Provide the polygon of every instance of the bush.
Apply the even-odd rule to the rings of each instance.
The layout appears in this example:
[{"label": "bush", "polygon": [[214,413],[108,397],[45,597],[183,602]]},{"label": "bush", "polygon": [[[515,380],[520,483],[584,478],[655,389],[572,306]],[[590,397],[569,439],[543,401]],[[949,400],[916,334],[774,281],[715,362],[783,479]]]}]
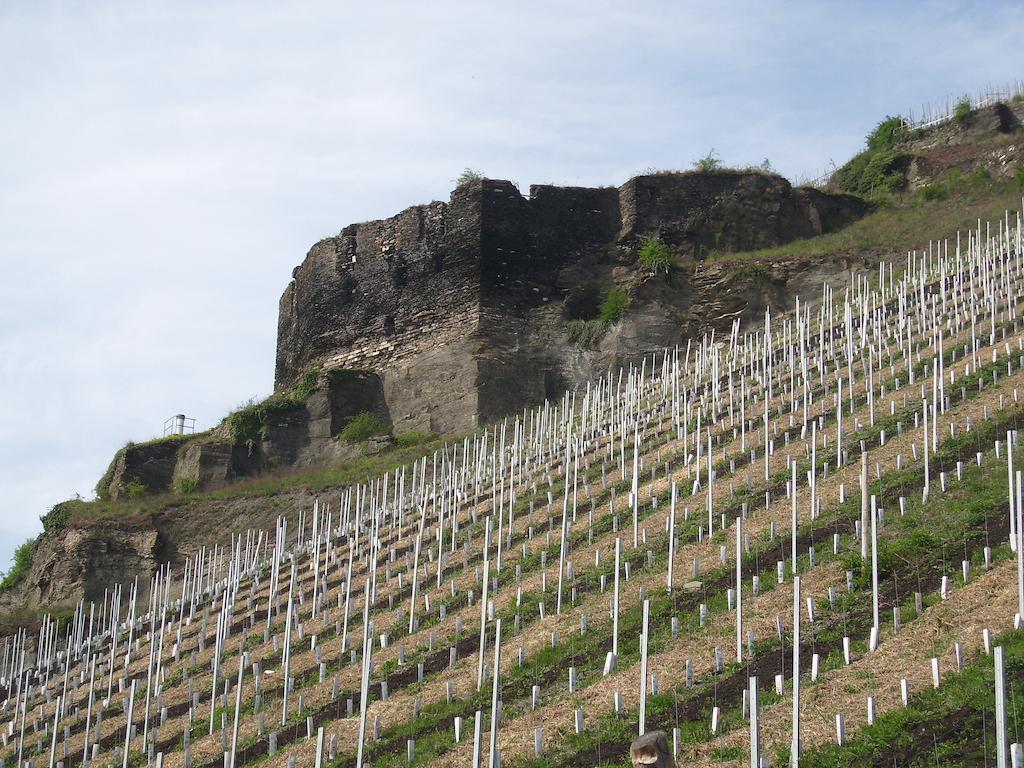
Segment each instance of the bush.
[{"label": "bush", "polygon": [[125,490],[126,495],[130,498],[137,498],[143,496],[147,491],[147,487],[141,482],[137,480],[132,480],[126,485]]},{"label": "bush", "polygon": [[71,507],[80,500],[76,499],[55,504],[45,515],[40,516],[40,520],[43,526],[44,534],[56,533],[65,529],[70,518]]},{"label": "bush", "polygon": [[456,180],[457,186],[461,186],[471,182],[483,180],[486,177],[473,169],[466,167]]},{"label": "bush", "polygon": [[969,97],[963,97],[955,106],[953,116],[955,121],[962,124],[968,119],[972,112],[972,106]]},{"label": "bush", "polygon": [[693,162],[693,168],[700,172],[710,173],[718,171],[722,169],[722,163],[714,148],[713,148],[703,157]]},{"label": "bush", "polygon": [[259,403],[251,402],[227,416],[225,420],[233,442],[246,445],[250,453],[265,434],[268,416],[275,413],[281,413],[302,408],[317,387],[319,376],[319,370],[311,370],[303,373],[290,391],[275,393]]},{"label": "bush", "polygon": [[866,149],[858,154],[836,171],[833,179],[842,191],[877,200],[883,200],[903,188],[906,182],[906,173],[912,157],[909,153],[894,150],[897,143],[908,138],[910,133],[901,117],[887,116],[866,137]]},{"label": "bush", "polygon": [[866,137],[867,150],[873,152],[890,149],[898,142],[908,137],[907,126],[902,118],[897,116],[887,116]]},{"label": "bush", "polygon": [[651,236],[645,236],[641,240],[638,252],[638,262],[645,270],[653,274],[661,272],[668,274],[676,265],[675,255],[671,251],[667,245],[661,242],[659,238]]},{"label": "bush", "polygon": [[630,302],[628,292],[622,289],[613,288],[605,293],[596,317],[570,319],[566,324],[566,335],[570,343],[586,347],[592,347],[597,345],[607,332],[610,326],[624,317]]},{"label": "bush", "polygon": [[365,441],[371,437],[390,434],[391,428],[388,422],[376,414],[367,411],[363,411],[350,419],[339,435],[348,443],[357,443]]},{"label": "bush", "polygon": [[1024,191],[1024,164],[1020,163],[1017,163],[1012,177],[1012,182],[1015,188],[1019,191]]},{"label": "bush", "polygon": [[924,185],[916,190],[913,197],[917,201],[931,201],[948,199],[949,195],[949,191],[946,185],[938,180]]},{"label": "bush", "polygon": [[436,438],[435,434],[428,431],[414,431],[401,434],[396,436],[396,443],[401,448],[410,448],[424,444]]},{"label": "bush", "polygon": [[610,324],[598,318],[590,320],[571,320],[566,325],[566,334],[569,342],[580,346],[589,347],[596,346],[607,332]]},{"label": "bush", "polygon": [[893,193],[901,189],[906,184],[906,172],[909,167],[912,157],[909,153],[886,149],[876,151],[868,150],[857,155],[836,172],[836,179],[840,188],[844,191],[870,198]]},{"label": "bush", "polygon": [[607,323],[612,323],[621,319],[625,314],[629,306],[630,301],[627,291],[620,289],[612,289],[607,292],[601,304],[599,315],[599,319]]},{"label": "bush", "polygon": [[198,487],[198,477],[178,477],[174,481],[174,490],[178,493],[184,495],[190,494],[196,491]]},{"label": "bush", "polygon": [[31,566],[32,559],[37,541],[36,537],[26,541],[15,550],[12,560],[12,567],[5,573],[0,581],[0,591],[5,591],[11,589],[19,583],[27,576]]}]

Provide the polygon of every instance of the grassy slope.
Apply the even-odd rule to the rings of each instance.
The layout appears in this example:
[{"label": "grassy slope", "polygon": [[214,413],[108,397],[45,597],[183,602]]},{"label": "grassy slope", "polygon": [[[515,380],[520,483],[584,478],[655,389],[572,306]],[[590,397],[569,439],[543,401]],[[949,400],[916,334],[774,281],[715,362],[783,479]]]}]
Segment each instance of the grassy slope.
[{"label": "grassy slope", "polygon": [[145,524],[154,514],[162,511],[200,506],[206,503],[245,497],[264,497],[295,491],[309,491],[314,492],[341,487],[377,476],[439,450],[448,442],[459,438],[435,438],[413,446],[396,448],[377,455],[365,456],[331,466],[275,472],[241,480],[218,489],[181,494],[172,492],[123,500],[68,501],[63,504],[68,513],[68,525],[85,526],[95,523],[117,520]]},{"label": "grassy slope", "polygon": [[[903,766],[963,765],[986,765],[995,763],[994,714],[994,673],[992,656],[982,655],[967,666],[961,674],[950,676],[938,690],[926,690],[911,698],[908,707],[893,709],[879,716],[874,725],[864,727],[856,737],[841,747],[834,744],[819,746],[805,753],[801,762],[806,766],[859,766],[897,764]],[[1024,708],[1018,706],[1015,694],[1024,682],[1024,637],[1020,633],[1008,632],[993,640],[993,645],[1003,645],[1008,698],[1008,734],[1015,741],[1024,727]]]},{"label": "grassy slope", "polygon": [[712,257],[714,261],[812,259],[841,256],[861,257],[926,248],[929,242],[943,238],[955,239],[958,230],[963,231],[976,226],[979,218],[984,222],[998,220],[1007,211],[1020,211],[1022,190],[1015,183],[994,181],[983,185],[965,183],[952,191],[948,199],[926,201],[910,198],[882,206],[862,219],[839,231],[767,249],[733,254],[723,254]]}]

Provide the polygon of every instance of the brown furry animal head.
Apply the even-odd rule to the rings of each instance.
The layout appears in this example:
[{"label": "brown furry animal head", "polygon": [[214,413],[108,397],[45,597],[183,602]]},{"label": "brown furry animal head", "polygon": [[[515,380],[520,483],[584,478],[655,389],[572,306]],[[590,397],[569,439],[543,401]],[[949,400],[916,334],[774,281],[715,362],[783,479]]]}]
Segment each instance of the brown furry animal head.
[{"label": "brown furry animal head", "polygon": [[675,764],[666,734],[662,731],[653,731],[644,734],[635,740],[630,747],[630,754],[632,763],[635,768],[675,768]]}]

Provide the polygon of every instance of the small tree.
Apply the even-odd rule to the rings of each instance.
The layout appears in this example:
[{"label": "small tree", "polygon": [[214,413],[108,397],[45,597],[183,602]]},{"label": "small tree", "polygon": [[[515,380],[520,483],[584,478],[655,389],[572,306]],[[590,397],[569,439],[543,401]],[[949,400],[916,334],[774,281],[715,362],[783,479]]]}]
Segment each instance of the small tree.
[{"label": "small tree", "polygon": [[887,116],[866,136],[866,146],[869,151],[878,151],[892,148],[897,142],[905,138],[908,132],[906,124],[900,116]]},{"label": "small tree", "polygon": [[965,122],[972,112],[972,107],[970,98],[965,96],[955,106],[953,116],[955,120],[959,123]]},{"label": "small tree", "polygon": [[713,147],[705,156],[693,162],[693,166],[697,171],[706,173],[719,171],[722,167],[721,160]]}]

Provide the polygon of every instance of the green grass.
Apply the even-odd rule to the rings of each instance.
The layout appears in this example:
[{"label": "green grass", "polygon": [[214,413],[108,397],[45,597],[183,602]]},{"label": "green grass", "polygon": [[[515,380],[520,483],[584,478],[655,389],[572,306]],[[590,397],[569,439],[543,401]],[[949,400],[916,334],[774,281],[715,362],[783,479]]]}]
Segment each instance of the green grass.
[{"label": "green grass", "polygon": [[566,335],[570,343],[587,348],[596,346],[605,335],[613,323],[617,322],[623,318],[628,310],[630,303],[630,298],[627,290],[612,288],[605,293],[599,306],[597,316],[587,319],[576,318],[566,321],[565,327]]},{"label": "green grass", "polygon": [[[746,252],[720,255],[718,259],[724,261],[819,259],[842,256],[851,257],[890,256],[895,252],[926,248],[929,242],[948,238],[954,241],[958,231],[962,232],[977,226],[977,220],[990,221],[1002,218],[1005,211],[1017,211],[1020,206],[1020,186],[1012,179],[1008,181],[996,181],[986,185],[968,183],[963,186],[950,185],[945,195],[936,195],[936,199],[924,199],[920,196],[890,205],[881,206],[861,219],[837,231],[771,248]],[[1019,183],[1024,186],[1024,169]]]},{"label": "green grass", "polygon": [[37,540],[33,537],[21,544],[14,552],[11,568],[3,574],[3,578],[0,582],[0,592],[12,589],[26,577],[31,567],[32,559]]},{"label": "green grass", "polygon": [[413,431],[404,433],[395,436],[396,443],[399,448],[412,448],[432,441],[437,439],[437,435],[431,432],[425,431]]},{"label": "green grass", "polygon": [[264,437],[270,415],[296,410],[304,406],[317,386],[319,377],[319,370],[310,370],[303,373],[293,387],[288,391],[274,393],[261,402],[250,402],[228,415],[224,421],[227,426],[233,442],[246,445],[250,450]]},{"label": "green grass", "polygon": [[570,343],[585,347],[593,347],[597,345],[607,332],[609,324],[599,318],[589,320],[571,320],[566,322],[566,334]]},{"label": "green grass", "polygon": [[[927,689],[911,698],[907,708],[899,707],[878,715],[874,724],[863,728],[843,746],[825,744],[805,751],[801,764],[811,768],[820,767],[838,768],[878,764],[878,755],[888,755],[887,765],[894,761],[909,768],[940,765],[966,765],[995,764],[994,713],[994,674],[992,657],[982,654],[966,666],[961,673],[947,678],[939,689]],[[1018,690],[1024,681],[1024,633],[1009,631],[994,639],[992,645],[1003,645],[1008,691]],[[1007,706],[1008,732],[1011,736],[1024,729],[1024,708],[1010,701]],[[780,751],[778,764],[787,765],[787,756]]]},{"label": "green grass", "polygon": [[662,273],[667,274],[677,266],[677,257],[670,247],[654,236],[645,236],[641,238],[637,253],[638,264],[646,271],[652,274]]},{"label": "green grass", "polygon": [[612,323],[621,319],[625,314],[628,309],[630,302],[629,295],[625,290],[619,289],[611,289],[605,295],[602,301],[599,312],[599,319],[607,323]]},{"label": "green grass", "polygon": [[198,478],[194,477],[179,477],[174,480],[173,485],[175,492],[184,495],[190,494],[196,491],[198,487]]},{"label": "green grass", "polygon": [[186,495],[171,493],[152,494],[137,498],[114,500],[97,498],[91,501],[73,499],[57,504],[42,518],[45,532],[55,532],[69,526],[81,527],[110,522],[129,527],[152,525],[152,516],[159,512],[175,509],[181,511],[201,507],[209,502],[247,497],[266,497],[298,490],[321,491],[365,481],[430,454],[462,436],[428,438],[425,433],[414,434],[407,446],[400,445],[376,455],[359,457],[332,466],[313,469],[300,469],[265,474],[240,480],[221,488],[197,491]]},{"label": "green grass", "polygon": [[345,441],[352,444],[362,442],[372,437],[391,434],[391,426],[386,420],[374,413],[367,411],[363,411],[350,419],[340,433],[340,437]]},{"label": "green grass", "polygon": [[954,120],[958,123],[964,123],[970,116],[973,110],[970,99],[968,97],[964,97],[955,105],[953,116]]}]

